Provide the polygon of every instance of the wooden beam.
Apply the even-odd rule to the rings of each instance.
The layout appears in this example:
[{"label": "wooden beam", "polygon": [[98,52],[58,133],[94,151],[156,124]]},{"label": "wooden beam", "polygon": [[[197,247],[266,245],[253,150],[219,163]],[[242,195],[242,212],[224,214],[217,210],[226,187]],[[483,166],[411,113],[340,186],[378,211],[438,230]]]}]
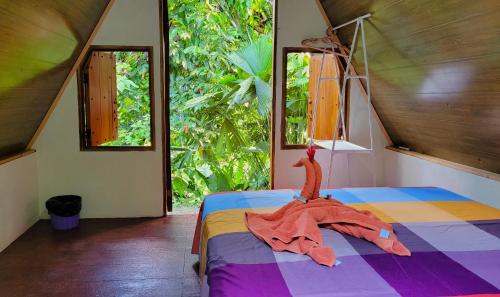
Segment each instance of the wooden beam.
[{"label": "wooden beam", "polygon": [[10,162],[23,157],[26,156],[33,154],[36,151],[34,150],[25,150],[25,151],[18,153],[14,155],[12,155],[2,159],[0,159],[0,165],[2,165],[6,163]]},{"label": "wooden beam", "polygon": [[163,216],[167,216],[167,212],[171,212],[173,208],[172,181],[171,176],[170,143],[170,120],[169,116],[170,112],[170,88],[169,63],[165,63],[165,52],[166,50],[168,55],[169,42],[168,35],[168,6],[167,0],[158,0],[159,4],[160,51],[160,71],[161,93],[161,139],[162,143],[161,147],[162,153],[162,169],[163,205]]},{"label": "wooden beam", "polygon": [[27,146],[25,150],[32,150],[33,146],[47,122],[60,100],[66,88],[72,77],[80,65],[102,24],[105,18],[111,9],[113,5],[115,0],[110,0],[98,21],[85,45],[79,55],[75,63],[68,74],[55,98],[52,103],[40,124],[34,134]]},{"label": "wooden beam", "polygon": [[449,161],[439,158],[424,154],[412,151],[403,150],[396,147],[391,146],[387,146],[386,149],[421,159],[434,163],[469,173],[489,179],[497,181],[500,181],[500,174],[495,173],[488,171],[457,163]]},{"label": "wooden beam", "polygon": [[330,21],[326,12],[320,0],[315,0],[317,6],[325,22],[328,27],[333,27],[331,22]]},{"label": "wooden beam", "polygon": [[273,49],[272,64],[272,99],[271,120],[270,143],[271,154],[270,167],[270,189],[275,189],[275,167],[276,143],[275,139],[276,127],[276,109],[277,105],[276,90],[277,86],[276,84],[277,62],[278,35],[278,4],[279,0],[275,0],[273,7],[273,16],[272,14],[273,22],[272,28],[273,34],[272,45]]}]

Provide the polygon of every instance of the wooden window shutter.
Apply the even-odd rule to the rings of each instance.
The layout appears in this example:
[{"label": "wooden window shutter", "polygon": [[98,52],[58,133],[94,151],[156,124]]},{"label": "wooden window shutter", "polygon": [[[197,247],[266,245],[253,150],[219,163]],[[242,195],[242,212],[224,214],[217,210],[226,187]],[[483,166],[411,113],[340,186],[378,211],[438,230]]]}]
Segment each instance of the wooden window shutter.
[{"label": "wooden window shutter", "polygon": [[90,145],[97,146],[118,139],[117,99],[116,76],[116,58],[114,53],[110,52],[105,52],[95,51],[92,54],[88,68],[88,91],[87,102],[89,135]]},{"label": "wooden window shutter", "polygon": [[[323,80],[320,85],[318,100],[318,106],[316,120],[316,125],[314,138],[318,140],[328,140],[333,138],[333,131],[336,123],[338,112],[338,108],[339,92],[337,82],[334,80]],[[322,58],[322,54],[312,54],[310,58],[309,69],[309,82],[308,89],[309,93],[308,110],[308,136],[310,137],[311,133],[314,109],[314,104],[318,79],[320,75],[320,67]],[[322,77],[335,77],[337,76],[335,67],[336,59],[333,54],[326,54],[323,69]]]}]

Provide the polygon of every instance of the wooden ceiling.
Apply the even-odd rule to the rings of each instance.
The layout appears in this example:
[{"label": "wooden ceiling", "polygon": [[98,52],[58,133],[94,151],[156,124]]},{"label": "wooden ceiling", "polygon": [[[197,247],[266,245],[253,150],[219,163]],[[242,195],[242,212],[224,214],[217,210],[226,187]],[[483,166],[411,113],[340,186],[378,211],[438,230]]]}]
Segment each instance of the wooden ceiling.
[{"label": "wooden ceiling", "polygon": [[[432,0],[320,0],[331,23],[335,26],[370,12],[372,16],[365,25],[374,106],[395,145],[405,145],[418,152],[500,174],[500,0],[483,0],[479,1],[463,0],[438,1]],[[341,30],[337,33],[344,44],[351,44],[354,26]],[[360,73],[363,68],[362,51],[358,50],[355,55],[355,67]]]},{"label": "wooden ceiling", "polygon": [[20,152],[26,149],[52,103],[58,93],[104,11],[109,1],[95,0],[76,1],[58,0],[26,0],[20,1],[0,0],[0,158]]}]

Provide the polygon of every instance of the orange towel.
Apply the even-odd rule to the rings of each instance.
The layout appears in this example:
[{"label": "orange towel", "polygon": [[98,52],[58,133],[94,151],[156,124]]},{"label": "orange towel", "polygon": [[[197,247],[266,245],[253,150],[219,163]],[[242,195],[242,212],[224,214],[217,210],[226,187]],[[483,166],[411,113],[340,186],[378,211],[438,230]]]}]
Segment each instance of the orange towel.
[{"label": "orange towel", "polygon": [[373,242],[382,249],[387,252],[403,256],[409,256],[410,252],[397,238],[391,225],[382,221],[368,211],[359,211],[336,200],[319,198],[314,200],[310,200],[306,203],[295,201],[289,203],[273,213],[265,214],[246,213],[246,223],[248,228],[255,236],[269,244],[274,251],[289,251],[295,253],[309,255],[315,262],[332,267],[337,260],[333,250],[323,245],[323,240],[319,226],[331,229]]}]

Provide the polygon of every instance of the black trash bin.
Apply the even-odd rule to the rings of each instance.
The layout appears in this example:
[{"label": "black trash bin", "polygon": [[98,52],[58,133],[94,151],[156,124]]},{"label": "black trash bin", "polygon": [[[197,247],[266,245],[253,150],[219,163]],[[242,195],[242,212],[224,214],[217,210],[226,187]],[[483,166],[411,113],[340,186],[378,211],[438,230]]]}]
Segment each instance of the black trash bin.
[{"label": "black trash bin", "polygon": [[54,229],[59,230],[67,230],[75,228],[79,225],[80,213],[82,206],[82,197],[75,195],[64,195],[60,196],[56,196],[51,198],[46,201],[46,207],[51,218],[51,222]]}]

